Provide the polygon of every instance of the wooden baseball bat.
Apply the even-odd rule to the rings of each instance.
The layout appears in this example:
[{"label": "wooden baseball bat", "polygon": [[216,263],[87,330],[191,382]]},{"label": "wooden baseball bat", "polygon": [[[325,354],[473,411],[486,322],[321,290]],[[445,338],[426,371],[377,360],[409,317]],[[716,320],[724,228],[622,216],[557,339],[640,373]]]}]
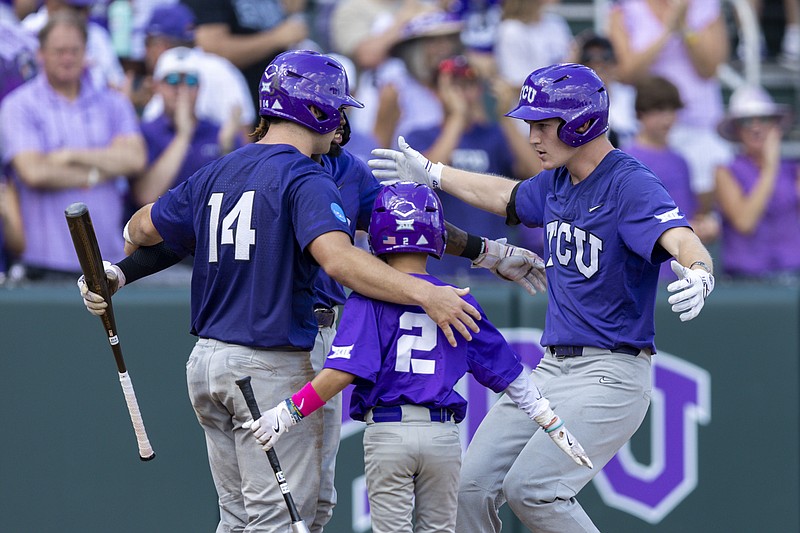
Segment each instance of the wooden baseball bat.
[{"label": "wooden baseball bat", "polygon": [[[308,528],[297,510],[274,448],[270,448],[266,453],[270,464],[274,472],[275,476],[288,508],[292,524],[292,533],[309,533]],[[251,384],[251,377],[247,376],[234,382],[240,389],[252,416],[253,420],[257,420],[261,415]]]},{"label": "wooden baseball bat", "polygon": [[124,396],[136,436],[140,459],[146,462],[156,457],[148,439],[131,380],[126,368],[120,343],[118,337],[111,297],[99,247],[89,212],[86,204],[78,202],[70,205],[65,211],[66,219],[85,281],[89,290],[103,297],[107,304],[105,312],[100,318],[107,335],[115,359]]}]

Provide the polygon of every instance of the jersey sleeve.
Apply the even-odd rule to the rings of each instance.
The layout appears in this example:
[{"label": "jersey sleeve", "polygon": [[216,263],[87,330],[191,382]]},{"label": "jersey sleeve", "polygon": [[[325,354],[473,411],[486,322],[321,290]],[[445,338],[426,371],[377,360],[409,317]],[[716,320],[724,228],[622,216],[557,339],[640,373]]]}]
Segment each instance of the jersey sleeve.
[{"label": "jersey sleeve", "polygon": [[373,302],[357,293],[351,293],[345,303],[339,325],[324,367],[338,370],[349,373],[369,382],[374,383],[380,371],[382,362],[379,333],[377,329],[378,319]]},{"label": "jersey sleeve", "polygon": [[192,190],[193,179],[191,178],[161,196],[153,205],[151,211],[151,219],[156,229],[169,247],[179,254],[194,254],[196,239],[193,223],[193,213]]},{"label": "jersey sleeve", "polygon": [[511,200],[507,209],[507,224],[514,225],[521,223],[529,227],[543,227],[545,199],[546,199],[546,186],[547,182],[550,177],[548,173],[542,172],[535,176],[519,183],[515,188],[512,194]]},{"label": "jersey sleeve", "polygon": [[312,241],[321,235],[334,231],[341,231],[345,233],[352,239],[341,197],[331,176],[321,171],[296,179],[296,183],[291,192],[289,207],[298,243],[304,251]]},{"label": "jersey sleeve", "polygon": [[635,253],[653,264],[659,264],[671,257],[664,249],[657,245],[658,239],[666,230],[676,227],[690,227],[685,215],[670,196],[661,182],[652,173],[645,171],[632,171],[620,180],[618,187],[618,202],[619,232],[626,245]]},{"label": "jersey sleeve", "polygon": [[479,383],[498,393],[506,389],[513,380],[522,372],[523,368],[520,358],[512,349],[500,332],[488,319],[475,299],[469,302],[481,312],[480,332],[473,335],[473,339],[467,343],[467,362],[469,371]]}]

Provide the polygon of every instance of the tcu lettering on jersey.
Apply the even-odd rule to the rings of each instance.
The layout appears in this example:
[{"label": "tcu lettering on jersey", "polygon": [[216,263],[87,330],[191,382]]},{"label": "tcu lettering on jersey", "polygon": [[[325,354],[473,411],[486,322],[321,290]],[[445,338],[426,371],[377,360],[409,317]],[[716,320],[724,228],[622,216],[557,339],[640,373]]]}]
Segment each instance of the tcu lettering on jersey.
[{"label": "tcu lettering on jersey", "polygon": [[[592,277],[599,269],[599,255],[603,248],[603,241],[597,236],[569,223],[558,221],[552,221],[547,224],[547,241],[549,256],[546,266],[553,266],[554,257],[562,266],[568,266],[573,260],[579,272],[588,279]],[[588,257],[589,263],[585,263]]]}]

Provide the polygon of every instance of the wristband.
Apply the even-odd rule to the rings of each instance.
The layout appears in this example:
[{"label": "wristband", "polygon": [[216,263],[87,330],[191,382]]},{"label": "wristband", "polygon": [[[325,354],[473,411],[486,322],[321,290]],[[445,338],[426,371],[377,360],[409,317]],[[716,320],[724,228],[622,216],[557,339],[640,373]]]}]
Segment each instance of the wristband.
[{"label": "wristband", "polygon": [[129,224],[130,220],[125,225],[123,229],[123,237],[126,242],[132,245],[136,245],[132,241],[129,234]]},{"label": "wristband", "polygon": [[304,418],[323,406],[325,403],[313,387],[309,381],[305,386],[292,396],[291,400]]},{"label": "wristband", "polygon": [[468,234],[464,249],[460,256],[474,261],[481,254],[485,251],[485,240],[481,237],[472,234]]},{"label": "wristband", "polygon": [[689,266],[689,269],[694,269],[692,268],[696,265],[700,267],[705,270],[708,274],[712,274],[712,269],[704,262],[699,260],[694,262]]}]

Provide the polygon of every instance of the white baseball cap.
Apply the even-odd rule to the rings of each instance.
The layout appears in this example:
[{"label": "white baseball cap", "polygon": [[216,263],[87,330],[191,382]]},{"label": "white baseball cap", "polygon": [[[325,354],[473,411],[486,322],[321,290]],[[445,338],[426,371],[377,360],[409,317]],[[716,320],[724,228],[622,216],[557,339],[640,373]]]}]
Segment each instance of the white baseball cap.
[{"label": "white baseball cap", "polygon": [[164,51],[159,57],[154,70],[154,79],[159,81],[164,79],[167,75],[175,73],[180,74],[192,74],[199,77],[200,58],[199,53],[193,49],[185,47],[176,47]]}]

